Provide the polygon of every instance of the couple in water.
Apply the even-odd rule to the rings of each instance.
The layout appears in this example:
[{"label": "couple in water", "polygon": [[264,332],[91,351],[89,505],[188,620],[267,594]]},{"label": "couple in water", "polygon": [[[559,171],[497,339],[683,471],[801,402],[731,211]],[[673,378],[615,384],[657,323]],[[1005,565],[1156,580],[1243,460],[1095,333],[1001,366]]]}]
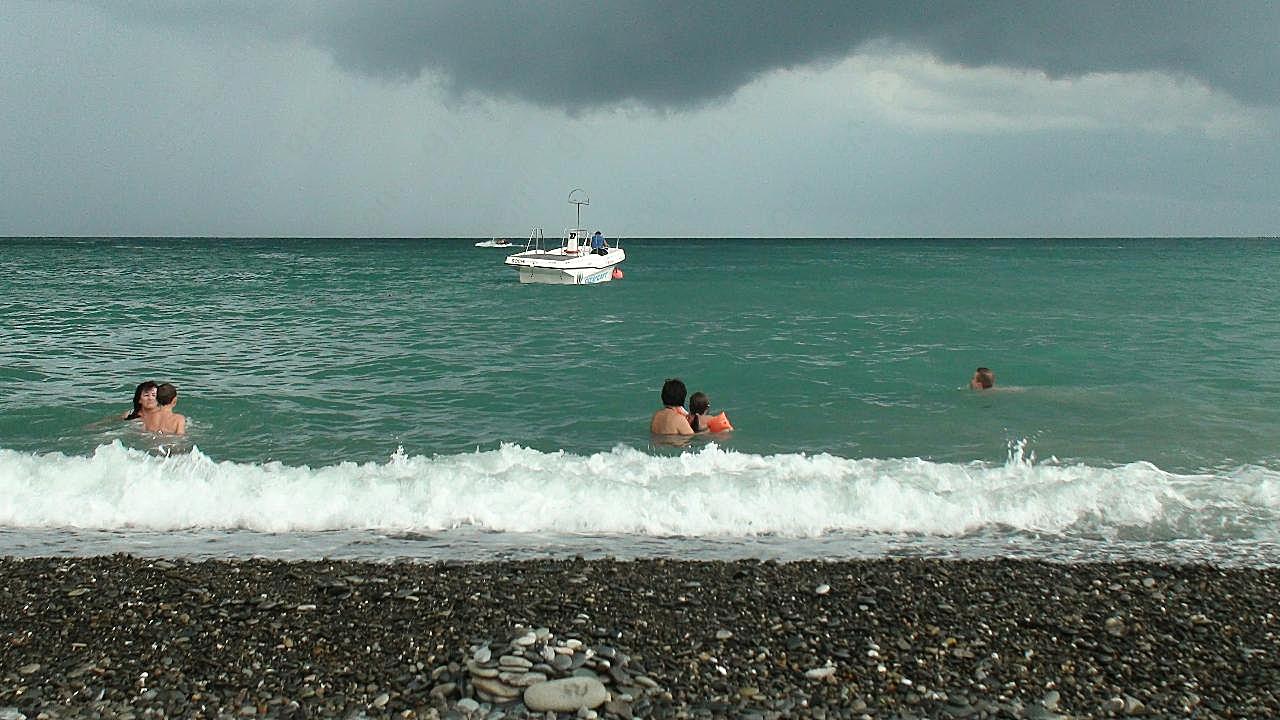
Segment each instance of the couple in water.
[{"label": "couple in water", "polygon": [[968,387],[973,390],[983,390],[995,388],[995,375],[993,371],[986,367],[978,367],[971,379]]},{"label": "couple in water", "polygon": [[714,416],[709,415],[710,400],[704,393],[698,392],[689,398],[689,410],[685,409],[684,405],[687,392],[685,384],[680,379],[667,379],[662,387],[661,396],[664,407],[653,414],[651,422],[651,433],[655,435],[692,435],[704,432],[725,432],[733,429],[724,413]]},{"label": "couple in water", "polygon": [[132,410],[124,416],[125,420],[141,419],[144,431],[180,435],[185,434],[185,425],[186,421],[185,416],[172,412],[177,400],[177,388],[170,383],[158,384],[153,381],[147,381],[138,385],[134,394]]}]

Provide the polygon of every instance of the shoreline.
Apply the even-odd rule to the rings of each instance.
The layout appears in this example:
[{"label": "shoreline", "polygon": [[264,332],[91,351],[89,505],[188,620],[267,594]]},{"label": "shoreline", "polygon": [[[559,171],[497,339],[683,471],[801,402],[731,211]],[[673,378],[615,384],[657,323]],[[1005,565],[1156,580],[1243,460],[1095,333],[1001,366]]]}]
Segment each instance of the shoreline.
[{"label": "shoreline", "polygon": [[1133,562],[1066,565],[1027,560],[959,560],[901,559],[810,561],[541,560],[420,563],[252,560],[183,561],[115,555],[78,558],[0,559],[0,717],[484,717],[547,717],[514,702],[490,706],[478,696],[466,665],[483,645],[498,647],[534,627],[594,649],[615,661],[600,671],[610,699],[594,709],[599,717],[827,717],[1082,717],[1139,716],[1255,717],[1280,715],[1280,569]]}]

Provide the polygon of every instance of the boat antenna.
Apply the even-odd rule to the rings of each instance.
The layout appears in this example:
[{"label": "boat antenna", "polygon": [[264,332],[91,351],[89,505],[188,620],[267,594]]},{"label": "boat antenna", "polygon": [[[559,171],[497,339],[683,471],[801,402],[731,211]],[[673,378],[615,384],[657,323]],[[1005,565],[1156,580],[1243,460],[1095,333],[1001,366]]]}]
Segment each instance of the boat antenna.
[{"label": "boat antenna", "polygon": [[[569,193],[568,202],[577,206],[577,223],[574,227],[581,228],[580,213],[581,215],[581,206],[590,204],[589,198],[584,190],[580,188],[575,188]],[[575,197],[575,193],[579,194]]]}]

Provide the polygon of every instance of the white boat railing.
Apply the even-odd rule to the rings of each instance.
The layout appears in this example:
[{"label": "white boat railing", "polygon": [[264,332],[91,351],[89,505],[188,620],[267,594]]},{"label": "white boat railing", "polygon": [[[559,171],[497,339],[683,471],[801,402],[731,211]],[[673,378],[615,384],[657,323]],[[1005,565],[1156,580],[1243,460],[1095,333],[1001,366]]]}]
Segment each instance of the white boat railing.
[{"label": "white boat railing", "polygon": [[543,229],[539,227],[533,229],[523,251],[527,252],[531,250],[543,251],[544,242]]}]

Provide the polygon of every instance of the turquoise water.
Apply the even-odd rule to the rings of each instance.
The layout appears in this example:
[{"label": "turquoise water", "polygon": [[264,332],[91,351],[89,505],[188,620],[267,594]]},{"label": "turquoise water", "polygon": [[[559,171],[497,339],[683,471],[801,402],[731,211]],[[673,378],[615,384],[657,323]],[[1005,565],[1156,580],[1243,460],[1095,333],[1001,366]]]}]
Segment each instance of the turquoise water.
[{"label": "turquoise water", "polygon": [[[1280,361],[1280,244],[1243,239],[969,240],[625,240],[624,280],[590,287],[520,285],[498,249],[473,248],[473,240],[159,239],[11,239],[0,241],[0,506],[0,535],[21,553],[31,537],[64,529],[138,537],[150,533],[352,533],[396,538],[495,533],[518,545],[553,546],[568,537],[609,537],[605,550],[635,552],[656,539],[683,548],[713,541],[747,548],[767,537],[800,549],[846,539],[927,538],[953,550],[966,538],[1035,538],[1049,550],[1092,542],[1199,543],[1266,553],[1280,534]],[[734,420],[735,433],[679,448],[651,444],[646,428],[664,378],[674,376],[707,393]],[[110,418],[127,409],[133,386],[144,379],[175,382],[191,430],[186,442],[152,437]],[[981,394],[963,389],[978,364],[994,368],[999,389]],[[605,512],[615,502],[631,503],[630,512]]]}]

